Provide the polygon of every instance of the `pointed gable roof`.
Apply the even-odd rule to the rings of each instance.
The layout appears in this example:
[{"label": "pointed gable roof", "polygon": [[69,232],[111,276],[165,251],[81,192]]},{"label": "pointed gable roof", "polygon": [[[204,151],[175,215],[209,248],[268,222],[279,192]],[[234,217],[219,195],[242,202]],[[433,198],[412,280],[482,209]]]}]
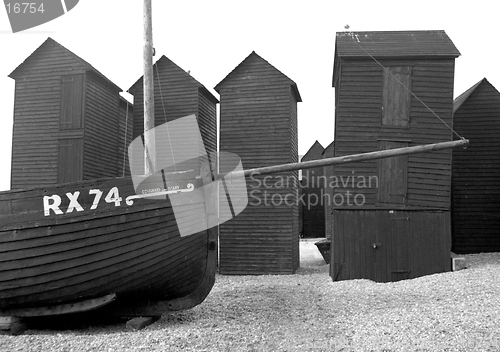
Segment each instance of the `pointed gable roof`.
[{"label": "pointed gable roof", "polygon": [[[323,157],[331,157],[329,155],[334,156],[333,155],[335,145],[335,141],[332,141],[326,148],[325,146],[323,153],[322,152]],[[328,155],[326,154],[330,154]]]},{"label": "pointed gable roof", "polygon": [[214,88],[219,94],[220,91],[231,78],[239,72],[244,71],[250,62],[258,62],[271,68],[277,73],[282,76],[285,80],[290,85],[295,96],[297,102],[301,102],[302,100],[296,83],[260,56],[253,50],[247,57],[226,76],[222,81],[217,84]]},{"label": "pointed gable roof", "polygon": [[304,155],[301,160],[301,161],[305,161],[316,160],[321,159],[323,154],[324,150],[323,146],[316,140],[310,148]]},{"label": "pointed gable roof", "polygon": [[58,55],[66,55],[74,60],[75,64],[83,71],[89,71],[93,72],[110,84],[118,91],[122,91],[123,90],[106,77],[86,61],[63,46],[51,38],[49,36],[39,47],[8,75],[11,78],[16,79],[22,76],[25,70],[32,65],[36,64],[39,58],[47,53],[54,52]]},{"label": "pointed gable roof", "polygon": [[453,109],[453,113],[455,113],[469,97],[471,95],[475,92],[478,87],[484,83],[489,83],[485,77],[478,82],[459,96],[454,100]]},{"label": "pointed gable roof", "polygon": [[[210,100],[215,103],[218,103],[219,101],[213,94],[209,92],[207,88],[188,73],[163,54],[153,65],[154,79],[157,79],[157,68],[160,73],[164,70],[170,70],[179,78],[196,87]],[[143,87],[143,80],[144,76],[142,76],[126,91],[132,94],[138,90],[142,91]]]}]

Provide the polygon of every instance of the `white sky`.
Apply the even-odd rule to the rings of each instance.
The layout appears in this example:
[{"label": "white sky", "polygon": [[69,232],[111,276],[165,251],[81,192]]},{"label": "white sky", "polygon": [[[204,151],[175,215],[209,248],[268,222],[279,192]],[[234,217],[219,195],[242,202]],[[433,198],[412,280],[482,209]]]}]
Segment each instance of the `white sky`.
[{"label": "white sky", "polygon": [[[445,30],[462,55],[456,60],[455,83],[455,97],[485,77],[500,90],[499,45],[500,21],[491,1],[477,0],[473,2],[441,1],[417,1],[411,2],[378,0],[338,1],[255,0],[251,1],[200,0],[184,1],[153,0],[153,39],[157,54],[155,60],[164,54],[203,84],[217,97],[213,87],[254,50],[261,56],[297,83],[303,102],[299,104],[299,154],[304,154],[317,139],[325,148],[333,139],[334,127],[334,90],[331,86],[333,64],[335,33],[343,30],[347,23],[352,31],[404,30]],[[29,30],[12,34],[5,10],[0,10],[0,190],[9,189],[14,92],[14,80],[6,77],[50,36],[62,45],[88,62],[122,89],[127,90],[142,74],[142,0],[80,0],[77,6],[65,15],[52,21]]]}]

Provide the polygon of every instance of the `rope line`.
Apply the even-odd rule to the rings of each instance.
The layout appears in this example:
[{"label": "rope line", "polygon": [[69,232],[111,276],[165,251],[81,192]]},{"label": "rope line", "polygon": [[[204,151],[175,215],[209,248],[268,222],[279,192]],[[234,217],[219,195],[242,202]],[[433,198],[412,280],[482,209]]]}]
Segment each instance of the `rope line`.
[{"label": "rope line", "polygon": [[393,74],[384,66],[372,55],[362,46],[357,34],[356,34],[350,30],[349,35],[366,54],[373,60],[387,73],[406,90],[414,97],[428,110],[447,127],[459,138],[462,140],[465,140],[465,138],[461,136],[449,125],[434,111],[423,101],[410,89],[406,86]]}]

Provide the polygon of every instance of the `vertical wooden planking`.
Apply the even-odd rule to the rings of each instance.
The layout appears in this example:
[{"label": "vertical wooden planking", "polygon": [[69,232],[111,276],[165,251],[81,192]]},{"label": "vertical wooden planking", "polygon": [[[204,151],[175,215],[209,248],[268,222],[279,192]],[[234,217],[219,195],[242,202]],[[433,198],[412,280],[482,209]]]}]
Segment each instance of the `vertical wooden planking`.
[{"label": "vertical wooden planking", "polygon": [[[407,174],[408,166],[407,164],[408,156],[400,156],[398,157],[386,158],[378,160],[378,183],[377,202],[392,205],[405,205],[407,202]],[[408,142],[386,141],[380,141],[380,149],[383,150],[398,148],[403,148],[408,146]]]},{"label": "vertical wooden planking", "polygon": [[83,127],[84,109],[84,74],[76,74],[74,75],[65,75],[61,77],[61,103],[60,126],[60,130],[78,129]]},{"label": "vertical wooden planking", "polygon": [[341,213],[332,209],[333,215],[333,231],[331,241],[331,252],[330,267],[329,274],[333,281],[335,281],[339,279],[341,272],[340,273],[342,260],[340,250],[344,248],[341,238],[338,234],[343,230],[341,221],[342,221]]},{"label": "vertical wooden planking", "polygon": [[83,140],[80,138],[73,138],[69,139],[59,139],[58,148],[59,164],[58,173],[58,178],[57,183],[65,183],[79,181],[83,181]]},{"label": "vertical wooden planking", "polygon": [[401,127],[407,127],[410,119],[411,91],[411,66],[391,66],[384,70],[383,77],[382,112],[382,125],[386,126]]},{"label": "vertical wooden planking", "polygon": [[359,279],[368,279],[380,282],[396,281],[450,270],[450,244],[449,211],[439,211],[431,212],[414,210],[404,211],[370,210],[334,210],[334,224],[335,230],[333,236],[334,244],[331,270],[330,274],[334,280]]}]

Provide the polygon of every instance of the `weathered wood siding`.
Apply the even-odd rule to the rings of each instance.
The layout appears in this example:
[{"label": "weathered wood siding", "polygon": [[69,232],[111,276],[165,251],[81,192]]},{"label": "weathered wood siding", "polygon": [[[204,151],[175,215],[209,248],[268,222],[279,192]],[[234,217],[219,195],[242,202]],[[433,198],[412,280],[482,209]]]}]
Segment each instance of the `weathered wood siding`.
[{"label": "weathered wood siding", "polygon": [[[291,237],[291,258],[292,256],[291,265],[293,271],[300,267],[300,262],[299,234],[301,229],[299,226],[299,209],[300,205],[298,204],[299,190],[298,170],[290,173],[293,176],[290,178],[291,182],[289,186],[291,189],[291,193],[296,200],[291,207],[291,222],[292,226]],[[298,163],[298,119],[297,102],[301,101],[298,91],[296,93],[293,89],[289,92],[290,106],[290,148],[291,160]]]},{"label": "weathered wood siding", "polygon": [[[383,69],[371,59],[365,60],[342,60],[339,82],[336,88],[338,92],[336,107],[335,156],[341,156],[379,150],[385,142],[398,142],[410,146],[447,141],[451,140],[451,130],[435,117],[433,111],[451,127],[452,123],[454,68],[454,59],[414,60],[380,60],[381,64],[387,67],[394,66],[412,66],[410,90],[432,110],[427,109],[415,96],[411,96],[409,119],[407,127],[382,126],[383,76]],[[390,203],[389,206],[449,209],[450,205],[451,149],[434,153],[420,154],[407,156],[406,196],[401,201]],[[369,208],[382,205],[377,199],[377,195],[380,177],[378,170],[380,162],[376,161],[339,165],[335,167],[335,175],[351,187],[339,187],[336,191],[344,196],[344,203],[340,195],[335,198],[337,207],[357,207]],[[352,195],[361,194],[356,205],[352,198],[350,206],[347,201],[347,191]]]},{"label": "weathered wood siding", "polygon": [[119,176],[117,158],[119,140],[124,141],[118,137],[118,93],[120,89],[83,60],[53,40],[49,38],[31,55],[11,73],[10,77],[16,80],[14,111],[13,152],[12,160],[11,189],[28,188],[109,176]]},{"label": "weathered wood siding", "polygon": [[465,149],[453,149],[452,200],[452,248],[455,253],[500,252],[500,141],[498,137],[500,130],[500,92],[487,81],[483,79],[455,100],[454,129],[461,135],[470,140],[470,145]]},{"label": "weathered wood siding", "polygon": [[118,112],[119,116],[118,149],[118,176],[130,176],[129,160],[128,155],[128,146],[132,140],[133,132],[133,105],[124,98],[120,97],[119,102]]},{"label": "weathered wood siding", "polygon": [[218,101],[209,93],[204,89],[199,89],[198,113],[199,117],[198,122],[207,153],[217,153],[217,123],[216,118],[217,114],[216,107]]},{"label": "weathered wood siding", "polygon": [[[303,196],[299,206],[302,206],[302,226],[301,237],[308,238],[314,238],[325,237],[325,223],[324,192],[324,185],[325,177],[323,167],[302,170],[302,174],[301,187]],[[321,160],[324,148],[317,140],[304,156],[301,161]]]},{"label": "weathered wood siding", "polygon": [[[335,211],[332,245],[333,251],[331,275],[334,280],[341,279],[369,278],[378,281],[392,281],[450,270],[451,149],[440,152],[410,155],[335,166],[333,204]],[[333,81],[336,92],[335,145],[335,157],[372,151],[448,141],[452,140],[452,132],[446,124],[452,127],[454,71],[454,60],[460,53],[443,31],[413,31],[409,32],[366,32],[337,34]]]},{"label": "weathered wood siding", "polygon": [[451,263],[450,258],[451,235],[450,228],[450,211],[402,210],[334,210],[334,226],[332,254],[330,274],[334,281],[349,279],[369,279],[378,282],[398,281],[404,279],[410,279],[425,275],[449,271]]},{"label": "weathered wood siding", "polygon": [[[333,202],[334,188],[329,186],[334,177],[334,165],[324,167],[324,175],[326,178],[326,182],[324,186],[324,198],[325,226],[325,236],[328,240],[332,238],[333,230]],[[334,157],[334,149],[335,143],[333,142],[327,146],[324,151],[322,157],[326,159]]]},{"label": "weathered wood siding", "polygon": [[86,105],[85,122],[84,159],[84,180],[89,180],[104,177],[114,177],[119,176],[119,156],[118,154],[119,142],[123,140],[119,133],[119,92],[104,82],[101,78],[94,74],[88,72],[87,79],[85,101]]},{"label": "weathered wood siding", "polygon": [[[202,84],[197,81],[185,71],[165,56],[162,56],[154,65],[153,71],[154,75],[154,97],[155,127],[170,121],[193,114],[196,115],[206,151],[208,152],[217,150],[217,127],[216,106],[218,101]],[[144,129],[144,114],[143,79],[142,77],[128,90],[134,97],[134,130],[133,134],[134,138],[142,134]]]},{"label": "weathered wood siding", "polygon": [[62,76],[73,74],[84,74],[85,67],[62,47],[49,38],[9,76],[16,80],[15,89],[14,116],[12,148],[11,181],[11,188],[16,189],[52,185],[58,183],[59,140],[75,136],[79,138],[84,137],[81,130],[76,134],[71,131],[60,130],[60,120],[62,105]]},{"label": "weathered wood siding", "polygon": [[[262,58],[253,52],[222,81],[215,88],[221,98],[220,127],[220,150],[237,154],[241,159],[245,169],[294,162],[298,160],[297,139],[297,103],[300,99],[295,83]],[[298,189],[297,171],[277,175],[248,177],[247,182],[249,202],[247,208],[233,219],[220,226],[220,260],[219,269],[222,274],[292,274],[298,268],[299,258],[298,207],[297,203]]]}]

